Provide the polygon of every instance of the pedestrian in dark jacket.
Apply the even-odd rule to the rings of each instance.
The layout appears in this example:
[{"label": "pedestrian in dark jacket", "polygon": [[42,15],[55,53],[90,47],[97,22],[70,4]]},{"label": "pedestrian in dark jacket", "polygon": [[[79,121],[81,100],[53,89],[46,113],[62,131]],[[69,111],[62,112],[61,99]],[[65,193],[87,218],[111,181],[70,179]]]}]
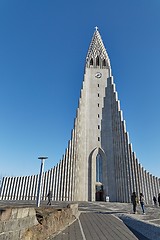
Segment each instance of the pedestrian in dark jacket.
[{"label": "pedestrian in dark jacket", "polygon": [[47,195],[48,199],[48,201],[47,205],[51,205],[52,193],[52,191],[49,191]]},{"label": "pedestrian in dark jacket", "polygon": [[158,201],[160,207],[160,192],[158,195]]},{"label": "pedestrian in dark jacket", "polygon": [[157,206],[157,200],[155,196],[153,196],[153,201],[155,206]]},{"label": "pedestrian in dark jacket", "polygon": [[131,201],[133,205],[133,213],[135,214],[136,213],[137,201],[137,197],[136,192],[133,192],[131,196]]}]

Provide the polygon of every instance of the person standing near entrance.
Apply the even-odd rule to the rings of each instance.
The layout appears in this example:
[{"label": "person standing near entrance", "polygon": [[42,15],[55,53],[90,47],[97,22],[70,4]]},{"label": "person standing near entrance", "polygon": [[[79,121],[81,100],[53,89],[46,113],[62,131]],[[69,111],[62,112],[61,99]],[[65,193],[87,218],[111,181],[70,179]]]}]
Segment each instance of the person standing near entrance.
[{"label": "person standing near entrance", "polygon": [[133,213],[135,214],[136,213],[137,201],[137,197],[136,192],[133,192],[131,196],[131,201],[133,205]]},{"label": "person standing near entrance", "polygon": [[160,192],[158,195],[158,201],[160,207]]},{"label": "person standing near entrance", "polygon": [[157,206],[157,200],[155,196],[153,196],[154,207],[155,206]]},{"label": "person standing near entrance", "polygon": [[144,214],[145,214],[144,205],[144,196],[141,192],[140,194],[140,202],[143,213]]}]

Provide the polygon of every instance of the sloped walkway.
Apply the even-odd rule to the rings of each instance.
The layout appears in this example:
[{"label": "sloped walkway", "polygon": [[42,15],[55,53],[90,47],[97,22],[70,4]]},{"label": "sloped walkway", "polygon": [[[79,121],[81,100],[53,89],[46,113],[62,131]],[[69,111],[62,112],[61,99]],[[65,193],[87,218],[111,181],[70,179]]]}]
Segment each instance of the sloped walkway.
[{"label": "sloped walkway", "polygon": [[[160,240],[160,207],[154,207],[153,205],[149,205],[145,206],[146,215],[143,215],[140,205],[138,205],[137,210],[137,214],[132,214],[132,204],[128,203],[122,203],[100,202],[79,202],[79,209],[81,213],[80,218],[70,226],[60,233],[55,237],[49,238],[52,240],[100,240],[106,240],[104,239],[113,240],[124,240],[128,239],[151,240]],[[121,222],[120,218],[123,220]]]},{"label": "sloped walkway", "polygon": [[116,217],[110,214],[100,213],[81,213],[79,219],[75,221],[72,225],[68,227],[58,235],[49,239],[60,240],[134,240],[139,239],[135,237],[135,236],[126,226],[123,222]]}]

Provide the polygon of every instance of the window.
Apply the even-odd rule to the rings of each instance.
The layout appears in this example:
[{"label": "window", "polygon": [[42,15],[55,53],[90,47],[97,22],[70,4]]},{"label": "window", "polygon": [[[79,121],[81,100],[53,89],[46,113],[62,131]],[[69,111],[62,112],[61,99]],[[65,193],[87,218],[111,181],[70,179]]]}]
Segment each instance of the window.
[{"label": "window", "polygon": [[98,96],[99,98],[99,94],[98,92]]},{"label": "window", "polygon": [[106,66],[106,60],[104,59],[102,63],[102,66]]},{"label": "window", "polygon": [[98,125],[98,129],[100,129],[100,125]]},{"label": "window", "polygon": [[99,113],[98,115],[98,119],[100,117]]},{"label": "window", "polygon": [[100,137],[98,137],[98,141],[100,141]]},{"label": "window", "polygon": [[102,158],[100,154],[98,153],[96,157],[96,181],[98,182],[102,182]]},{"label": "window", "polygon": [[99,104],[98,102],[98,106],[99,108]]},{"label": "window", "polygon": [[98,86],[99,88],[99,83]]},{"label": "window", "polygon": [[91,57],[90,64],[91,65],[93,66],[93,59]]},{"label": "window", "polygon": [[99,57],[97,55],[96,62],[96,66],[99,66]]}]

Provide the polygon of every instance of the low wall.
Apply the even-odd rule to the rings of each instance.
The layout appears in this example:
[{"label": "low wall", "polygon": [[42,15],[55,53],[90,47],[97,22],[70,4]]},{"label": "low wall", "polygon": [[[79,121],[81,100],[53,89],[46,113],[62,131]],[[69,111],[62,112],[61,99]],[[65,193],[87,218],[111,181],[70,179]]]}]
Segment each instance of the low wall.
[{"label": "low wall", "polygon": [[52,207],[29,208],[10,208],[0,209],[0,240],[43,240],[56,233],[62,229],[66,226],[70,224],[77,218],[78,214],[78,204],[69,204],[66,208],[56,209]]},{"label": "low wall", "polygon": [[125,214],[119,214],[118,216],[126,225],[134,230],[135,230],[140,233],[148,239],[153,240],[159,240],[160,238],[160,227],[154,224],[151,224],[146,222],[142,220],[138,220]]},{"label": "low wall", "polygon": [[26,230],[26,228],[29,228],[37,224],[38,224],[37,218],[36,217],[36,213],[34,208],[6,208],[4,209],[0,209],[0,240],[16,240],[21,239],[21,237]]}]

